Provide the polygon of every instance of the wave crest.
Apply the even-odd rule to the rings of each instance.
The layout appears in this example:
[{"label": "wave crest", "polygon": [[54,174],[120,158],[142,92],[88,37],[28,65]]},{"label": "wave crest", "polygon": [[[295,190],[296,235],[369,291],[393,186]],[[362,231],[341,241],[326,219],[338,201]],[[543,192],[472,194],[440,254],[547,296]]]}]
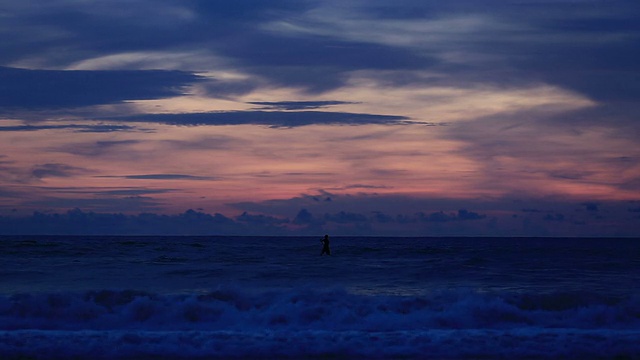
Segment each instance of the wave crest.
[{"label": "wave crest", "polygon": [[179,295],[163,295],[133,290],[116,291],[112,290],[91,291],[82,294],[68,293],[46,294],[21,294],[0,298],[0,330],[37,329],[50,330],[123,329],[176,330],[251,330],[269,328],[296,330],[344,331],[349,330],[386,331],[433,329],[496,329],[534,327],[590,329],[631,329],[640,327],[640,297],[617,299],[579,293],[533,294],[486,293],[463,290],[450,290],[436,291],[420,296],[367,295],[349,293],[343,289],[315,290],[306,288],[255,293],[232,287],[222,287],[203,294]]}]

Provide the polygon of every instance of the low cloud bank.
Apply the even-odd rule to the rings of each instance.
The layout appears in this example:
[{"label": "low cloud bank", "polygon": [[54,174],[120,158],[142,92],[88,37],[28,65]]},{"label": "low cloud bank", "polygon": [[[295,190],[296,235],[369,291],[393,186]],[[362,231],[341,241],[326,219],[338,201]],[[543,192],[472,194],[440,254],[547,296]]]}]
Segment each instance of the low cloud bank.
[{"label": "low cloud bank", "polygon": [[0,234],[5,235],[27,234],[32,235],[56,235],[60,234],[87,235],[312,235],[328,232],[338,235],[392,235],[415,236],[425,234],[416,230],[422,227],[436,225],[431,229],[432,235],[460,235],[465,232],[473,232],[472,228],[460,227],[460,223],[486,219],[486,215],[463,209],[448,214],[442,211],[426,214],[421,212],[411,215],[390,215],[379,212],[374,212],[366,214],[341,211],[335,213],[313,214],[305,209],[301,209],[294,218],[278,217],[261,214],[251,214],[246,212],[234,217],[229,217],[219,213],[211,214],[190,209],[178,215],[164,215],[152,213],[142,213],[135,215],[128,215],[120,213],[104,213],[86,212],[76,208],[63,213],[46,214],[41,212],[36,212],[26,217],[16,217],[8,216],[0,217]]}]

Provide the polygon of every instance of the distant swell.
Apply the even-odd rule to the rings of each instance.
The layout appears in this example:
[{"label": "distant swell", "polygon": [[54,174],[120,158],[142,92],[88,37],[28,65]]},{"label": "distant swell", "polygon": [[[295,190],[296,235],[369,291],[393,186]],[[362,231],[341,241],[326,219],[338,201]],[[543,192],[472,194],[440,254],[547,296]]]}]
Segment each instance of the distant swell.
[{"label": "distant swell", "polygon": [[2,358],[20,357],[51,358],[81,357],[101,353],[104,358],[158,356],[165,358],[278,356],[287,357],[335,355],[349,357],[499,357],[503,358],[522,357],[602,357],[640,357],[640,299],[634,297],[621,299],[598,297],[586,294],[533,294],[487,293],[458,290],[435,291],[421,296],[356,295],[340,289],[316,291],[311,288],[255,293],[227,287],[196,295],[160,295],[136,291],[94,291],[81,294],[22,294],[0,298],[0,354]]}]

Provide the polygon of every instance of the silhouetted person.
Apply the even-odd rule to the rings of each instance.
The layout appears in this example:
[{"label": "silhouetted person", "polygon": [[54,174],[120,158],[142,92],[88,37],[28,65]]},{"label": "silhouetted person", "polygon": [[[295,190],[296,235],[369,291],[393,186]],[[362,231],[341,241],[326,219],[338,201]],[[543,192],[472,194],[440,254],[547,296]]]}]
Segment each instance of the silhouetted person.
[{"label": "silhouetted person", "polygon": [[325,254],[326,253],[327,255],[331,255],[331,251],[329,245],[330,244],[329,237],[328,235],[325,235],[323,239],[321,241],[323,245],[321,256]]}]

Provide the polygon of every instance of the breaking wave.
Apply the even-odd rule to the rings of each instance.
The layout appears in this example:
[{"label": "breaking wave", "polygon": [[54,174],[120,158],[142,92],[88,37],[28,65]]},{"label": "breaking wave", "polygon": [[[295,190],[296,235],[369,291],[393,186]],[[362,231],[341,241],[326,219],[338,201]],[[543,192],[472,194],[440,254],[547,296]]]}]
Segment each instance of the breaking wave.
[{"label": "breaking wave", "polygon": [[165,358],[289,357],[322,356],[377,358],[395,357],[470,358],[486,357],[501,358],[549,358],[576,357],[587,358],[640,357],[640,297],[613,298],[577,293],[525,294],[519,293],[492,293],[464,290],[435,291],[419,296],[368,295],[349,292],[343,289],[319,290],[305,288],[257,293],[233,287],[223,287],[206,293],[163,295],[131,290],[119,291],[105,290],[82,293],[24,294],[0,297],[0,354],[2,358],[64,358],[73,357],[132,358],[161,356]]}]

